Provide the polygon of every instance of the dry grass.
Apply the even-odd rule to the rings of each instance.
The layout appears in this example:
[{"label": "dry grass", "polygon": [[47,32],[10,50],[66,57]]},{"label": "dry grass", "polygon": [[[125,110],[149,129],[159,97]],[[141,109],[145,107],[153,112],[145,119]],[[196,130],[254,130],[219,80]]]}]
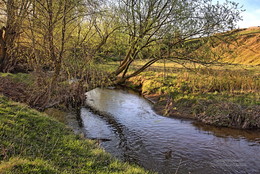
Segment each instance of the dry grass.
[{"label": "dry grass", "polygon": [[209,124],[213,124],[219,126],[231,127],[238,128],[247,129],[260,128],[260,106],[254,106],[243,108],[241,105],[233,103],[227,102],[222,102],[214,103],[211,101],[200,100],[200,101],[192,106],[196,117],[203,122]]},{"label": "dry grass", "polygon": [[[219,53],[222,58],[220,61],[227,63],[237,64],[250,65],[260,65],[260,27],[251,27],[251,28],[240,30],[234,31],[234,33],[230,37],[236,40],[231,41],[227,44],[220,44],[214,48],[211,48],[215,50],[219,50]],[[173,62],[166,61],[166,66],[169,67],[181,67],[181,65]],[[163,67],[164,65],[163,59],[162,61],[154,63],[151,67]],[[134,63],[135,66],[140,66],[144,64],[144,61],[140,60]],[[192,64],[185,64],[190,67],[198,66],[200,65]],[[223,52],[223,48],[224,48],[230,51],[227,51]]]},{"label": "dry grass", "polygon": [[237,35],[238,38],[237,43],[234,43],[235,47],[233,45],[233,48],[235,48],[234,52],[231,54],[225,54],[224,57],[224,61],[230,63],[234,63],[250,65],[260,65],[260,28],[258,27],[254,27],[256,28],[249,28],[245,30],[238,32]]},{"label": "dry grass", "polygon": [[177,83],[184,83],[182,82],[188,83],[188,85],[190,89],[193,93],[198,92],[202,93],[213,92],[218,92],[241,93],[246,93],[259,92],[260,90],[260,78],[258,74],[254,74],[250,72],[246,71],[217,70],[209,69],[201,69],[201,70],[195,73],[191,73],[187,72],[180,74],[178,74]]}]

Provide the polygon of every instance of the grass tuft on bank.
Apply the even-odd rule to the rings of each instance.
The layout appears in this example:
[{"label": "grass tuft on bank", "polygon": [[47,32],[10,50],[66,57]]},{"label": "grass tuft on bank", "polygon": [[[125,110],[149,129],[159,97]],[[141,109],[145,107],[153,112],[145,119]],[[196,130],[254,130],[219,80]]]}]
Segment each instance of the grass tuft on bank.
[{"label": "grass tuft on bank", "polygon": [[118,161],[105,152],[96,145],[94,141],[83,139],[79,135],[74,135],[72,131],[63,124],[48,116],[30,108],[26,105],[13,102],[2,96],[0,96],[0,173],[6,174],[17,173],[44,173],[48,174],[55,173],[129,173],[148,173],[139,167],[124,163]]}]

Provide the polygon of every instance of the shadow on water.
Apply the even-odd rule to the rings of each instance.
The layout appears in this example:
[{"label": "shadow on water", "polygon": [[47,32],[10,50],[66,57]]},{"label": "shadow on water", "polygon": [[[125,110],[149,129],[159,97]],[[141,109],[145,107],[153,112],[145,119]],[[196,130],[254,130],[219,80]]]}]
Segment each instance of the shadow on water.
[{"label": "shadow on water", "polygon": [[205,124],[204,124],[200,122],[193,122],[193,125],[200,131],[209,132],[207,133],[212,134],[217,137],[224,138],[228,138],[230,137],[236,139],[245,139],[250,142],[260,144],[260,131],[258,130],[249,130],[235,129],[223,127],[218,127]]},{"label": "shadow on water", "polygon": [[[84,132],[86,137],[95,140],[102,140],[98,142],[104,147],[108,147],[104,149],[113,154],[117,157],[125,161],[136,163],[139,163],[136,159],[131,157],[132,150],[131,149],[131,145],[129,145],[129,138],[126,134],[130,133],[129,132],[128,128],[123,125],[119,122],[117,122],[111,114],[103,111],[102,112],[94,109],[92,106],[87,106],[87,108],[82,108],[81,110],[82,122],[86,127],[86,124],[88,128],[85,127],[85,132]],[[112,146],[117,148],[106,149]],[[134,137],[138,137],[138,135],[134,135]]]},{"label": "shadow on water", "polygon": [[164,117],[158,115],[153,111],[150,103],[138,95],[121,90],[96,89],[86,93],[88,107],[81,109],[82,129],[84,133],[88,138],[110,140],[99,143],[104,149],[122,160],[136,163],[152,171],[168,174],[175,173],[178,169],[178,174],[183,173],[209,173],[213,174],[226,173],[245,173],[256,174],[260,173],[260,142],[260,133],[256,131],[248,131],[215,127],[191,121]]}]

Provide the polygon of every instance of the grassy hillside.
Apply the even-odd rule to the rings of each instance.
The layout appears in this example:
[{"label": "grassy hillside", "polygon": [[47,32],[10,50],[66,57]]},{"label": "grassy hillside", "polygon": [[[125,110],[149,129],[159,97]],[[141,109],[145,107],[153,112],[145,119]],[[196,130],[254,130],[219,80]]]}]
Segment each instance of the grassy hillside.
[{"label": "grassy hillside", "polygon": [[233,43],[237,46],[234,51],[230,54],[225,54],[224,57],[225,57],[224,60],[226,62],[239,64],[252,65],[260,65],[260,27],[252,27],[250,28],[241,30],[237,32],[235,32],[234,36],[238,38],[237,43]]},{"label": "grassy hillside", "polygon": [[44,173],[48,174],[55,173],[107,173],[147,173],[142,169],[116,160],[95,145],[95,142],[83,139],[79,136],[74,135],[72,131],[62,124],[44,114],[38,112],[29,108],[25,105],[12,102],[1,96],[0,97],[0,174],[27,173]]}]

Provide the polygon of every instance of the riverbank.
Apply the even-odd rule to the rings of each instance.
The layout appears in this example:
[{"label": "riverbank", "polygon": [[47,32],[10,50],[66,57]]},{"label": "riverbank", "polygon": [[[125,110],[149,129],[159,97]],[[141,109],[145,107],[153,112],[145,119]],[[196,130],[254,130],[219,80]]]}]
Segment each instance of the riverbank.
[{"label": "riverbank", "polygon": [[[71,129],[61,122],[64,118],[63,117],[55,118],[45,113],[34,110],[27,105],[19,102],[27,101],[28,93],[29,93],[28,88],[31,84],[29,74],[1,74],[0,77],[0,147],[0,173],[56,173],[110,173],[150,173],[135,165],[121,162],[114,158],[99,147],[96,141],[86,139],[81,135],[75,135]],[[11,101],[13,100],[18,101],[18,102]]]},{"label": "riverbank", "polygon": [[40,173],[149,173],[138,167],[120,162],[113,158],[110,155],[99,148],[95,141],[87,140],[80,136],[74,135],[72,131],[63,124],[50,117],[47,115],[34,110],[23,104],[13,102],[2,96],[0,96],[0,140],[1,138],[0,145],[1,149],[0,158],[0,173],[29,173],[33,172]]},{"label": "riverbank", "polygon": [[203,71],[197,74],[187,73],[172,74],[168,73],[167,78],[163,78],[163,73],[150,72],[146,72],[129,80],[126,85],[131,88],[139,91],[146,98],[154,103],[154,109],[158,114],[167,116],[194,119],[207,124],[218,126],[245,129],[260,129],[260,92],[259,94],[260,85],[259,80],[256,75],[246,74],[243,72],[220,72],[216,73],[212,69],[213,73],[205,75]]}]

